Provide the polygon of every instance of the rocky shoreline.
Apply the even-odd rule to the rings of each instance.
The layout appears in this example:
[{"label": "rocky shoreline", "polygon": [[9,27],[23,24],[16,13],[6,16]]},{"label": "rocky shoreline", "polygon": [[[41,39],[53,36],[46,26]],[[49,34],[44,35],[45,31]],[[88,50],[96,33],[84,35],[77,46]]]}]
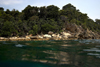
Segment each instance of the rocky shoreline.
[{"label": "rocky shoreline", "polygon": [[89,29],[87,32],[79,33],[75,34],[77,33],[70,33],[69,31],[67,32],[62,32],[59,34],[54,33],[51,31],[48,32],[48,34],[45,34],[33,36],[31,35],[32,36],[28,35],[24,37],[7,37],[9,38],[4,37],[0,37],[0,41],[29,41],[42,40],[68,40],[81,39],[100,39],[100,35],[96,34],[92,32],[90,33]]},{"label": "rocky shoreline", "polygon": [[32,35],[27,35],[24,37],[15,37],[17,36],[13,37],[4,38],[6,37],[0,37],[0,41],[25,41],[38,40],[67,40],[80,39],[100,39],[100,33],[97,33],[92,31],[88,29],[83,29],[82,27],[75,24],[70,23],[66,23],[65,25],[66,27],[62,30],[64,31],[59,33],[55,33],[51,31],[50,31],[46,34],[42,34],[34,36]]},{"label": "rocky shoreline", "polygon": [[47,33],[49,34],[40,35],[32,36],[28,35],[24,37],[7,37],[9,38],[4,37],[0,37],[0,41],[25,41],[38,40],[69,40],[69,36],[71,36],[71,34],[70,33],[62,32],[62,34],[52,34],[54,33],[50,31],[50,32]]}]

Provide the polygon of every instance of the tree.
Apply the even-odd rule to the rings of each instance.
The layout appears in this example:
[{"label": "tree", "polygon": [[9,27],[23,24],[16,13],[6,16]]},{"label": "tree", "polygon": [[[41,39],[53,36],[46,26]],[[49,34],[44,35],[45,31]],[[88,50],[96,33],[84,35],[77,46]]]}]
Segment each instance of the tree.
[{"label": "tree", "polygon": [[12,22],[7,21],[5,22],[4,23],[4,24],[2,28],[1,27],[2,31],[1,29],[1,34],[0,35],[5,37],[13,35],[13,33],[17,33],[17,31],[16,31]]},{"label": "tree", "polygon": [[76,10],[76,7],[75,7],[71,4],[70,3],[64,6],[63,7],[62,9],[65,10]]},{"label": "tree", "polygon": [[36,25],[34,25],[32,30],[29,31],[29,35],[30,34],[36,35],[38,32],[38,26]]},{"label": "tree", "polygon": [[24,13],[24,17],[26,21],[27,20],[31,17],[34,16],[38,16],[38,14],[39,8],[37,7],[33,7],[35,6],[31,7],[29,4],[22,12]]},{"label": "tree", "polygon": [[47,6],[47,18],[54,19],[56,19],[57,20],[59,16],[59,8],[57,6],[51,5],[49,6]]},{"label": "tree", "polygon": [[4,11],[4,8],[2,7],[0,7],[0,11]]},{"label": "tree", "polygon": [[45,9],[48,9],[44,6],[39,8],[40,12],[39,14],[40,18],[42,18],[46,19],[47,14],[47,10]]},{"label": "tree", "polygon": [[100,19],[95,19],[95,22],[100,25]]},{"label": "tree", "polygon": [[8,9],[4,12],[7,14],[11,14],[9,9]]}]

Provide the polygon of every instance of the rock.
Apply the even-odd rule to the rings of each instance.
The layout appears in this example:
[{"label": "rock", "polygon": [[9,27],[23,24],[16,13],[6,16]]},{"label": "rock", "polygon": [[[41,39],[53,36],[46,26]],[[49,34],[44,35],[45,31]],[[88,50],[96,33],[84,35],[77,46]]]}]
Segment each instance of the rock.
[{"label": "rock", "polygon": [[52,34],[52,39],[55,40],[59,40],[63,37],[60,36],[60,34],[55,35],[57,34]]},{"label": "rock", "polygon": [[92,32],[92,31],[88,29],[78,35],[78,38],[81,39],[99,39],[100,36],[96,33]]},{"label": "rock", "polygon": [[62,37],[61,38],[60,34],[55,35],[57,34],[52,34],[52,38],[50,39],[55,40],[60,40]]},{"label": "rock", "polygon": [[84,29],[80,26],[75,25],[77,24],[68,23],[68,22],[64,25],[66,26],[66,30],[67,30],[73,33],[82,32]]},{"label": "rock", "polygon": [[17,37],[11,37],[8,39],[17,39]]},{"label": "rock", "polygon": [[62,39],[61,35],[60,37],[59,35],[59,39]]},{"label": "rock", "polygon": [[27,36],[31,37],[33,35],[31,34]]},{"label": "rock", "polygon": [[46,34],[42,36],[45,38],[51,38],[51,35]]},{"label": "rock", "polygon": [[59,38],[60,36],[60,34],[57,34],[56,37]]},{"label": "rock", "polygon": [[52,37],[56,37],[57,35],[56,34],[52,34]]},{"label": "rock", "polygon": [[[100,38],[100,34],[99,36],[98,33],[96,33],[88,29],[86,30],[82,28],[82,27],[75,24],[66,22],[65,24],[66,28],[65,26],[66,31],[70,31],[72,35],[69,37],[71,38],[84,39],[99,39]],[[62,33],[62,34],[65,39],[65,36],[64,35],[66,34]],[[67,38],[67,37],[66,36],[66,38]]]},{"label": "rock", "polygon": [[71,36],[71,34],[66,32],[62,32],[60,33],[64,36]]},{"label": "rock", "polygon": [[38,39],[38,36],[32,36],[29,38],[34,39]]},{"label": "rock", "polygon": [[0,40],[4,40],[5,38],[4,37],[0,37]]},{"label": "rock", "polygon": [[30,39],[30,37],[28,36],[24,36],[27,38],[25,39]]},{"label": "rock", "polygon": [[51,35],[54,33],[51,31],[49,31],[48,34]]},{"label": "rock", "polygon": [[39,35],[38,34],[38,38],[42,39],[43,37]]},{"label": "rock", "polygon": [[62,35],[59,37],[63,40],[67,40],[71,35],[70,33],[65,32],[61,32]]}]

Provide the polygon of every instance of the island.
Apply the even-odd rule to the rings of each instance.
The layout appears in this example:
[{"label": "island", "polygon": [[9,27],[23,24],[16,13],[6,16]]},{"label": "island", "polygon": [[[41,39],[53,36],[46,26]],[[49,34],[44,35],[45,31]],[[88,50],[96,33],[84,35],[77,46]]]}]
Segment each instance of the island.
[{"label": "island", "polygon": [[32,40],[65,40],[82,39],[100,39],[100,19],[96,19],[95,21],[89,18],[86,13],[81,13],[79,9],[76,9],[76,7],[69,3],[69,4],[66,5],[61,8],[63,9],[58,9],[60,8],[54,5],[44,6],[41,7],[33,6],[28,5],[25,9],[23,9],[20,13],[19,11],[14,9],[11,12],[8,8],[5,12],[3,7],[0,7],[0,41],[20,41],[27,40],[25,41]]}]

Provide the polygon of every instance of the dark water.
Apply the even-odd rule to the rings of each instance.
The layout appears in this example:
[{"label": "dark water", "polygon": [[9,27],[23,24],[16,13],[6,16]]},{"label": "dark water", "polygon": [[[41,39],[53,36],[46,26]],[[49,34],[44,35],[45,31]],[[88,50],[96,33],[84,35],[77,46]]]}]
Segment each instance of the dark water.
[{"label": "dark water", "polygon": [[0,42],[0,67],[100,67],[100,40],[73,40],[57,41],[52,40],[50,41],[6,41],[8,42],[4,41]]}]

